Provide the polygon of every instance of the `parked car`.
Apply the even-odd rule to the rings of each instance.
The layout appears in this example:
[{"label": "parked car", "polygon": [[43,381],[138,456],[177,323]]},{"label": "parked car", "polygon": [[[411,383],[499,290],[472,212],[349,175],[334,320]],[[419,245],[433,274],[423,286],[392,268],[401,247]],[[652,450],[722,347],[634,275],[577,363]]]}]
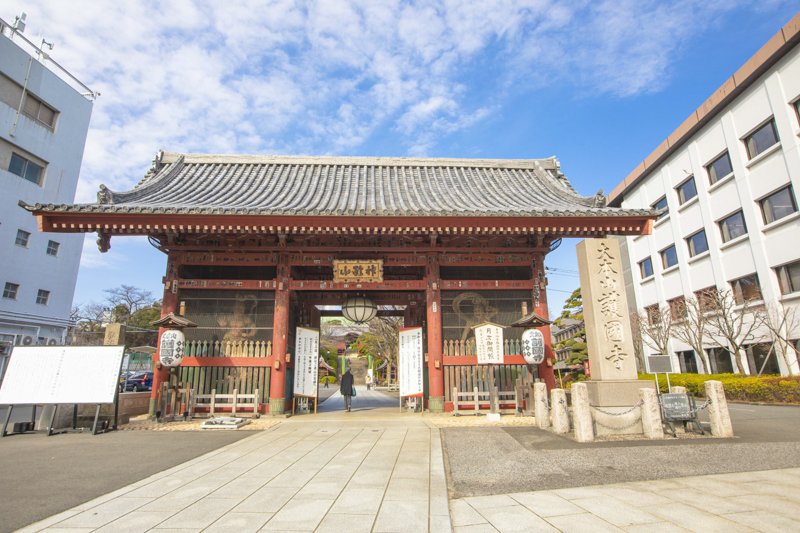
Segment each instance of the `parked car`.
[{"label": "parked car", "polygon": [[152,389],[153,375],[153,371],[140,371],[134,373],[127,378],[124,387],[125,392],[131,391],[135,392],[142,391],[149,391]]},{"label": "parked car", "polygon": [[120,374],[119,378],[118,387],[121,393],[122,392],[124,391],[125,384],[128,378],[129,377],[135,373],[135,371],[122,371]]}]

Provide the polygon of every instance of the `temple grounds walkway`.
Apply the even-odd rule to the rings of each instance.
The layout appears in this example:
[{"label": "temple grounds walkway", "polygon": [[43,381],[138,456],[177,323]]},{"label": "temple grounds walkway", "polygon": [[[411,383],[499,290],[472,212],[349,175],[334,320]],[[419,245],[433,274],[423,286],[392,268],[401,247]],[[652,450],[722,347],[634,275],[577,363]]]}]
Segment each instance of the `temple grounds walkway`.
[{"label": "temple grounds walkway", "polygon": [[[398,413],[397,399],[360,388],[351,413],[344,413],[338,393],[331,397],[317,416],[295,416],[270,429],[254,434],[39,522],[21,531],[334,531],[419,532],[594,531],[791,531],[800,527],[800,467],[779,468],[775,453],[771,453],[776,469],[708,475],[664,476],[660,464],[652,463],[652,480],[595,485],[611,478],[588,483],[581,477],[566,488],[546,487],[545,476],[535,482],[520,484],[525,489],[496,492],[506,481],[511,487],[535,468],[523,449],[547,457],[547,442],[530,443],[520,436],[499,440],[488,438],[492,455],[488,457],[481,441],[502,428],[470,428],[469,439],[474,458],[467,464],[442,446],[439,430],[433,427],[428,416]],[[747,456],[753,456],[763,445],[784,446],[792,457],[796,440],[790,429],[763,442],[743,436],[739,442],[704,440],[700,448],[742,452],[727,456],[729,471],[748,468]],[[617,446],[619,470],[626,471],[626,459],[635,448]],[[762,419],[775,408],[743,407],[744,414]],[[445,458],[454,472],[449,503],[445,474]],[[459,497],[458,480],[470,479],[471,494]],[[774,412],[785,420],[794,419],[795,407]],[[640,443],[639,449],[663,450],[664,443]],[[583,453],[608,453],[608,447],[594,446]],[[536,429],[513,428],[510,432],[535,435]],[[482,470],[488,464],[503,464],[502,471]],[[567,445],[560,453],[575,456],[578,450]],[[589,454],[582,459],[586,470],[593,470]],[[444,430],[449,442],[459,430]],[[683,446],[668,446],[682,456]],[[500,460],[517,461],[512,469]],[[550,469],[561,464],[547,459]],[[571,478],[570,471],[562,470],[562,477]],[[691,468],[694,475],[704,470]]]}]

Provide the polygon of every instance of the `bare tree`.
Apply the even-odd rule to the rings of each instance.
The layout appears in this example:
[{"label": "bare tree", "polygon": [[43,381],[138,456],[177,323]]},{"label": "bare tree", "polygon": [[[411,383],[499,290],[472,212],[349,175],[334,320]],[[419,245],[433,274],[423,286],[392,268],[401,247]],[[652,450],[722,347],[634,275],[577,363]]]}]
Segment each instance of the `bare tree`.
[{"label": "bare tree", "polygon": [[737,370],[741,375],[746,373],[740,356],[746,341],[753,339],[753,335],[764,322],[764,309],[759,300],[744,298],[737,302],[733,292],[729,290],[725,290],[709,295],[712,311],[708,314],[709,330],[710,336],[723,347],[727,348],[733,355]]},{"label": "bare tree", "polygon": [[653,306],[645,309],[643,313],[636,315],[631,325],[635,332],[644,344],[662,355],[669,355],[669,343],[674,322],[673,311],[669,306]]},{"label": "bare tree", "polygon": [[789,351],[794,351],[796,359],[800,355],[797,348],[791,339],[800,332],[800,315],[798,315],[796,307],[783,305],[781,302],[775,301],[766,306],[763,316],[763,324],[767,329],[772,340],[772,348],[770,352],[775,351],[781,354],[787,369],[791,375],[798,372],[792,370],[792,365],[789,360],[788,355]]},{"label": "bare tree", "polygon": [[710,366],[705,349],[705,340],[708,335],[708,311],[704,301],[699,300],[695,298],[689,298],[684,301],[685,314],[682,319],[674,324],[672,333],[674,338],[683,342],[691,347],[700,359],[705,373],[710,374]]},{"label": "bare tree", "polygon": [[123,284],[119,287],[105,290],[107,303],[117,311],[121,311],[122,317],[126,323],[128,318],[141,308],[152,304],[154,300],[151,292],[143,289]]}]

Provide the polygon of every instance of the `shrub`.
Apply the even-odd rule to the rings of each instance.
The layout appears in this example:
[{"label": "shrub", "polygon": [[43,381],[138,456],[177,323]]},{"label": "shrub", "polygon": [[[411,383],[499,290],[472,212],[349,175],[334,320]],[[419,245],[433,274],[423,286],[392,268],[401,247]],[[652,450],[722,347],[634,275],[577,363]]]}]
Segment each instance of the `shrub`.
[{"label": "shrub", "polygon": [[[744,376],[736,374],[671,374],[669,380],[671,385],[685,387],[688,392],[696,396],[705,396],[704,382],[710,380],[716,380],[722,382],[727,399],[731,400],[776,403],[800,403],[800,376],[761,376]],[[659,387],[662,392],[667,392],[667,383],[666,376],[659,374]],[[653,380],[653,376],[649,374],[640,374],[639,379]]]}]

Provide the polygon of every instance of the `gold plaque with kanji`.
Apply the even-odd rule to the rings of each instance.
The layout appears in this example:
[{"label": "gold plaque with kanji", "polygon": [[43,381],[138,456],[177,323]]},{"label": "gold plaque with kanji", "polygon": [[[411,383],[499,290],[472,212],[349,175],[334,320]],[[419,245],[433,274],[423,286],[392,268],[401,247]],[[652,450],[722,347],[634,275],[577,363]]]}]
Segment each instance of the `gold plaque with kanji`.
[{"label": "gold plaque with kanji", "polygon": [[383,282],[383,260],[333,260],[334,282],[356,283],[369,282]]}]

